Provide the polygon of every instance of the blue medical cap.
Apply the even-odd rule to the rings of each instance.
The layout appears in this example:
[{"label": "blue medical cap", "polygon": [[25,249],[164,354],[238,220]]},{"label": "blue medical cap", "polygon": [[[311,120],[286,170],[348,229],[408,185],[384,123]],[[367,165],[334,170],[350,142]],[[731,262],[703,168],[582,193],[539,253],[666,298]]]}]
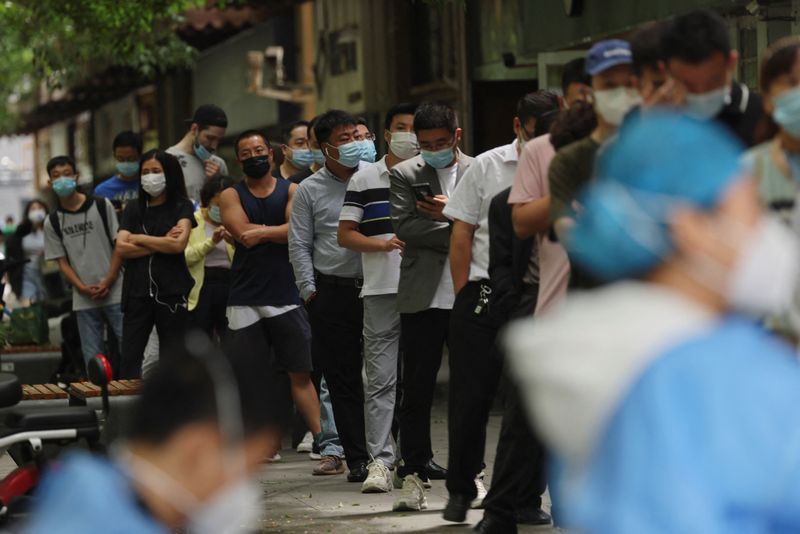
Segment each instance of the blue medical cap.
[{"label": "blue medical cap", "polygon": [[673,247],[667,225],[671,212],[678,206],[692,206],[702,209],[715,207],[729,186],[744,174],[739,160],[744,146],[726,130],[712,121],[698,121],[683,115],[651,113],[634,120],[623,128],[618,139],[606,151],[600,159],[596,179],[586,189],[579,200],[584,207],[567,245],[572,259],[602,279],[613,280],[641,275],[660,264]]}]

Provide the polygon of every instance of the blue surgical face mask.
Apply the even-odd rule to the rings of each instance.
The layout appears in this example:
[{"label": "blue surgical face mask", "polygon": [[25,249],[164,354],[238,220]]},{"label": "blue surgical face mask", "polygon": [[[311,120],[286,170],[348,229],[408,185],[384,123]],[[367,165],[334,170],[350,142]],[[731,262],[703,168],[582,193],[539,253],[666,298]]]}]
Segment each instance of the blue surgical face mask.
[{"label": "blue surgical face mask", "polygon": [[53,190],[57,196],[62,198],[67,197],[74,193],[76,189],[77,185],[77,180],[73,177],[61,177],[53,180],[52,185]]},{"label": "blue surgical face mask", "polygon": [[420,155],[427,164],[436,169],[442,169],[448,166],[453,160],[455,156],[454,153],[454,147],[453,146],[437,151],[420,150]]},{"label": "blue surgical face mask", "polygon": [[195,139],[193,146],[193,150],[196,157],[202,161],[205,161],[211,158],[212,154],[207,148],[202,145]]},{"label": "blue surgical face mask", "polygon": [[317,164],[318,165],[324,165],[325,161],[325,156],[321,149],[311,149],[311,151],[313,158],[313,162]]},{"label": "blue surgical face mask", "polygon": [[726,86],[705,93],[699,94],[690,93],[686,95],[686,113],[692,117],[701,120],[708,120],[716,116],[728,102],[730,93],[730,86]]},{"label": "blue surgical face mask", "polygon": [[[361,159],[362,147],[358,141],[352,141],[337,147],[329,146],[327,153],[330,158],[347,168],[355,168]],[[330,150],[335,147],[339,153],[339,158],[335,159],[330,156]]]},{"label": "blue surgical face mask", "polygon": [[[306,169],[310,167],[315,161],[314,155],[311,150],[307,149],[292,149],[292,155],[291,160],[293,165],[298,168],[302,169]],[[323,160],[324,162],[324,156],[322,156]]]},{"label": "blue surgical face mask", "polygon": [[376,159],[377,153],[374,142],[369,140],[359,141],[362,150],[361,155],[361,160],[370,163],[374,163]]},{"label": "blue surgical face mask", "polygon": [[778,125],[793,137],[800,138],[800,87],[796,87],[787,91],[775,99],[775,106],[773,114],[773,118]]},{"label": "blue surgical face mask", "polygon": [[139,161],[128,162],[130,161],[119,162],[119,160],[116,164],[116,168],[119,174],[123,176],[128,177],[134,176],[138,173],[139,169]]},{"label": "blue surgical face mask", "polygon": [[211,220],[220,225],[222,221],[221,218],[220,208],[217,204],[208,208],[208,215]]}]

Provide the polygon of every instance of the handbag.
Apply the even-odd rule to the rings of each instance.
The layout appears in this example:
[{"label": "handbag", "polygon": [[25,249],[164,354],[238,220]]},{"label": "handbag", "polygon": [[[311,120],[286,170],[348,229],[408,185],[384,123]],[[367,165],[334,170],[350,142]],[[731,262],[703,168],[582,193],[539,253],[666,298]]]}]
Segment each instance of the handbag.
[{"label": "handbag", "polygon": [[27,307],[14,309],[11,313],[10,324],[8,335],[8,342],[12,345],[44,345],[49,343],[49,329],[46,312],[42,304],[33,304]]}]

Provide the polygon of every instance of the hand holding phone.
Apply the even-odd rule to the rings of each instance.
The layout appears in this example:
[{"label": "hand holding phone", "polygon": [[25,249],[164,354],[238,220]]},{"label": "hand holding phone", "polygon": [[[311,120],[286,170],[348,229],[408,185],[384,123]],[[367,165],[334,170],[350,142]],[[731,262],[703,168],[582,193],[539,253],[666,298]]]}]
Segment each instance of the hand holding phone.
[{"label": "hand holding phone", "polygon": [[418,201],[426,201],[426,197],[434,197],[434,194],[430,185],[430,183],[423,183],[411,184],[414,190],[415,196]]}]

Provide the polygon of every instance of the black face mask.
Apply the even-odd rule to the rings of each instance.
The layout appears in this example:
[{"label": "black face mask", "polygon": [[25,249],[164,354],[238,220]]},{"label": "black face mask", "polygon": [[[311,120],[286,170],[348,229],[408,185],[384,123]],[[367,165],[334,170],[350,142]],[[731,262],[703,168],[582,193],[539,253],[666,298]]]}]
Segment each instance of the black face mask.
[{"label": "black face mask", "polygon": [[247,176],[255,179],[264,177],[268,174],[270,167],[268,156],[254,156],[242,161],[243,172]]}]

